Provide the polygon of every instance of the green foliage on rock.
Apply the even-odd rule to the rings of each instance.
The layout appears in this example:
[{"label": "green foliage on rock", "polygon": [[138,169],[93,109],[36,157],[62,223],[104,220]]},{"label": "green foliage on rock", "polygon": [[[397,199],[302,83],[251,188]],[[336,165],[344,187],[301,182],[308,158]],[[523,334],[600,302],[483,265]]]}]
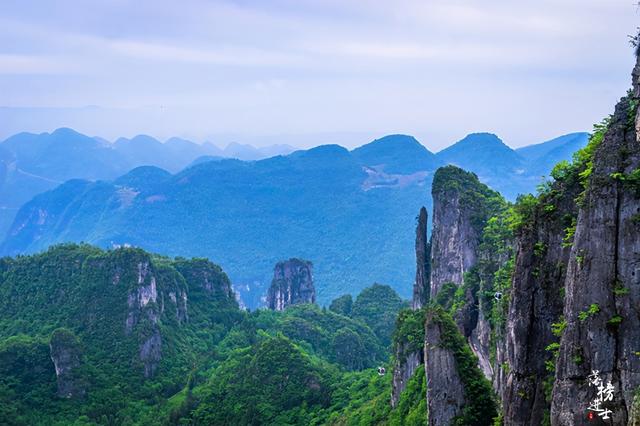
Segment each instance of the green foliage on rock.
[{"label": "green foliage on rock", "polygon": [[451,315],[439,306],[431,306],[432,320],[440,326],[442,331],[441,341],[442,347],[451,351],[455,359],[457,372],[463,383],[465,398],[467,403],[463,410],[462,414],[455,419],[453,424],[463,426],[488,424],[498,415],[496,403],[491,385],[478,367],[478,360],[469,347],[464,338],[460,333]]},{"label": "green foliage on rock", "polygon": [[[379,376],[375,367],[386,364],[389,358],[388,344],[397,314],[404,303],[389,286],[374,285],[353,302],[353,312],[343,309],[338,313],[312,305],[294,305],[282,312],[263,310],[246,312],[239,309],[226,274],[206,259],[167,258],[132,248],[105,251],[85,244],[57,246],[37,255],[0,259],[0,423],[23,425],[292,424],[389,424],[392,411],[389,402],[390,374]],[[71,368],[62,378],[67,380],[61,388],[52,357]],[[409,401],[395,418],[402,419],[416,411]]]},{"label": "green foliage on rock", "polygon": [[407,309],[403,309],[398,315],[396,322],[396,326],[393,335],[393,346],[396,348],[403,348],[403,352],[396,355],[401,357],[405,354],[411,353],[422,349],[424,345],[424,333],[425,313],[424,309],[417,310]]},{"label": "green foliage on rock", "polygon": [[496,215],[506,207],[506,202],[500,194],[479,181],[477,175],[454,166],[449,165],[438,169],[434,175],[432,187],[432,194],[435,196],[440,193],[442,197],[451,197],[454,193],[459,196],[461,208],[472,210],[472,224],[479,236],[486,225],[488,219]]}]

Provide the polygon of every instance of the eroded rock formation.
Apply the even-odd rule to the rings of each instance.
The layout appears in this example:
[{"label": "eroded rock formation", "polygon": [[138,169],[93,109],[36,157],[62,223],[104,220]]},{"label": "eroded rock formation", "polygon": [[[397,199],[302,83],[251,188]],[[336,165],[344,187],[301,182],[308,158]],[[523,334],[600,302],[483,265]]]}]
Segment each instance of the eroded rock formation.
[{"label": "eroded rock formation", "polygon": [[55,368],[57,387],[57,393],[58,397],[76,399],[85,397],[86,391],[86,380],[80,372],[82,353],[78,339],[71,331],[64,329],[57,329],[52,334],[49,346],[50,350],[50,356]]},{"label": "eroded rock formation", "polygon": [[290,305],[308,303],[315,303],[316,299],[316,295],[313,282],[312,265],[310,261],[293,258],[288,260],[277,263],[274,269],[274,276],[267,295],[267,305],[269,309],[281,311]]},{"label": "eroded rock formation", "polygon": [[419,212],[416,230],[416,240],[415,244],[416,256],[416,276],[413,289],[412,306],[413,309],[419,309],[427,304],[429,300],[430,284],[430,279],[431,249],[427,234],[427,224],[428,216],[426,208],[422,207]]},{"label": "eroded rock formation", "polygon": [[638,222],[640,211],[640,142],[638,138],[638,66],[635,67],[632,93],[618,103],[601,142],[595,149],[592,169],[578,215],[574,240],[568,265],[564,314],[567,324],[561,340],[551,410],[552,425],[570,425],[584,422],[586,410],[595,396],[595,390],[585,382],[592,371],[597,370],[605,384],[610,381],[615,388],[613,399],[602,405],[612,411],[613,424],[626,424],[640,385],[640,357],[637,352],[640,341],[640,229]]}]

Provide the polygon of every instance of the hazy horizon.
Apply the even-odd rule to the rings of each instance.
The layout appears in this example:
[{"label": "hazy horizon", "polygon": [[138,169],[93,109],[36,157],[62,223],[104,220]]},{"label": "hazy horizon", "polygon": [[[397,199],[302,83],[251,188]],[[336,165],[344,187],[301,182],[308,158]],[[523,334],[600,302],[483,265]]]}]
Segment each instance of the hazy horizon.
[{"label": "hazy horizon", "polygon": [[0,53],[0,140],[22,131],[39,133],[65,127],[111,140],[145,133],[162,140],[175,136],[200,142],[207,140],[222,147],[231,142],[262,146],[280,143],[302,148],[334,142],[350,149],[387,134],[411,134],[432,151],[437,151],[474,132],[493,132],[513,148],[541,142],[571,132],[588,131],[607,114],[629,86],[633,55],[627,36],[636,32],[638,9],[631,1],[572,0],[511,2],[492,0],[479,5],[463,1],[431,1],[403,0],[392,4],[372,1],[219,1],[95,1],[89,10],[80,0],[65,0],[51,4],[10,0],[0,4],[0,34],[3,40]]},{"label": "hazy horizon", "polygon": [[[112,139],[106,138],[101,135],[85,134],[67,126],[49,131],[37,132],[19,132],[5,137],[0,137],[0,144],[6,140],[21,133],[44,134],[50,134],[58,130],[67,128],[80,134],[112,144],[121,139],[133,139],[137,137],[150,137],[161,143],[165,143],[174,138],[182,139],[199,145],[210,144],[222,150],[233,147],[233,145],[248,146],[256,149],[277,147],[279,146],[291,148],[292,151],[309,149],[323,145],[339,145],[350,150],[361,147],[384,137],[400,135],[412,137],[432,153],[436,153],[454,145],[472,134],[493,134],[507,146],[514,150],[551,141],[561,137],[579,133],[589,133],[587,132],[571,132],[517,147],[511,145],[493,132],[472,132],[437,149],[429,146],[413,135],[399,133],[369,136],[365,133],[328,134],[324,135],[270,135],[266,137],[246,138],[241,137],[237,139],[232,135],[219,135],[203,140],[185,138],[178,136],[173,136],[166,138],[160,138],[144,133],[121,136]],[[310,139],[321,138],[327,142],[304,145],[305,137]],[[295,145],[296,141],[303,142],[303,145]],[[346,143],[339,142],[346,139]]]}]

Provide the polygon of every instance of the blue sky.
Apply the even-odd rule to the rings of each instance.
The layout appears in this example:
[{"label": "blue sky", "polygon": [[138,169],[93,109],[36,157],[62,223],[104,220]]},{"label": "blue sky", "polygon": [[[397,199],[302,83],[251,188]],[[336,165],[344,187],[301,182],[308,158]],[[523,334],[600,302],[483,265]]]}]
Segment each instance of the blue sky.
[{"label": "blue sky", "polygon": [[0,4],[0,139],[18,131],[47,131],[66,125],[88,134],[111,138],[145,133],[161,138],[179,136],[223,145],[234,140],[259,145],[283,142],[303,147],[327,142],[356,146],[388,133],[411,133],[431,150],[439,150],[473,131],[493,131],[514,147],[546,140],[566,132],[587,130],[609,112],[629,86],[633,57],[627,35],[634,33],[639,21],[639,9],[632,0],[457,1],[453,0],[340,1],[274,0],[267,1],[63,0],[57,1],[3,0]]}]

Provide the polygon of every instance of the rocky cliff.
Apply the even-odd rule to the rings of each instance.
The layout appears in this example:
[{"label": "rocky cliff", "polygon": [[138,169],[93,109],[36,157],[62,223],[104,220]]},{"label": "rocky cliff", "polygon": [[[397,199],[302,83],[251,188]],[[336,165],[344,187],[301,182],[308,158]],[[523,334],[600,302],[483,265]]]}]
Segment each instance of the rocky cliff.
[{"label": "rocky cliff", "polygon": [[[20,332],[29,335],[42,335],[52,328],[65,327],[53,333],[50,343],[50,356],[55,367],[59,396],[75,398],[91,392],[77,376],[85,358],[90,364],[98,362],[102,367],[128,378],[152,379],[161,373],[176,373],[172,369],[178,359],[184,360],[192,342],[195,328],[200,333],[225,329],[223,317],[228,317],[239,311],[228,278],[218,267],[203,259],[172,259],[156,257],[139,249],[127,248],[105,251],[90,246],[65,245],[54,247],[41,254],[13,259],[3,259],[0,275],[0,321],[29,316],[31,324],[23,326]],[[0,338],[4,338],[11,330],[0,329]],[[215,294],[219,297],[201,297],[202,292]]]},{"label": "rocky cliff", "polygon": [[640,385],[640,358],[638,350],[640,339],[640,230],[638,223],[640,208],[640,142],[638,138],[638,64],[633,73],[633,90],[619,102],[612,117],[604,123],[600,139],[592,142],[593,155],[583,174],[586,189],[581,197],[565,285],[566,296],[564,310],[566,325],[560,343],[551,410],[552,425],[568,425],[584,423],[587,409],[595,397],[595,390],[586,382],[592,371],[598,371],[604,383],[610,382],[614,388],[613,399],[602,405],[612,411],[613,424],[626,424]]},{"label": "rocky cliff", "polygon": [[438,169],[435,174],[432,187],[433,209],[433,221],[431,257],[430,294],[433,299],[447,282],[458,286],[462,284],[464,274],[477,262],[477,251],[481,229],[474,225],[472,218],[477,214],[476,207],[472,199],[472,193],[468,189],[467,183],[472,182],[475,176],[454,166],[449,166]]},{"label": "rocky cliff", "polygon": [[424,349],[422,343],[424,332],[424,313],[421,309],[429,303],[430,260],[431,250],[430,243],[427,237],[427,213],[426,208],[422,207],[417,218],[415,250],[416,250],[416,277],[413,289],[413,296],[411,306],[414,312],[402,311],[398,317],[393,338],[394,365],[393,369],[391,403],[392,407],[396,407],[407,384],[420,365],[424,364]]},{"label": "rocky cliff", "polygon": [[49,345],[50,349],[50,356],[55,368],[57,388],[57,396],[64,398],[70,398],[75,399],[84,397],[86,392],[86,378],[82,376],[81,369],[81,363],[82,353],[78,339],[71,331],[64,329],[58,329],[53,332]]},{"label": "rocky cliff", "polygon": [[427,304],[429,300],[430,284],[431,262],[430,256],[431,252],[430,242],[427,235],[427,226],[428,214],[426,208],[422,206],[417,219],[415,249],[416,253],[416,276],[413,289],[412,306],[413,309],[419,309]]},{"label": "rocky cliff", "polygon": [[[501,205],[490,195],[478,198],[477,186],[459,170],[439,170],[434,179],[434,218],[431,257],[431,310],[439,309],[439,314],[428,313],[425,329],[425,360],[430,424],[449,424],[465,417],[465,408],[474,400],[464,385],[468,375],[459,356],[462,350],[472,350],[485,377],[492,378],[493,388],[501,404],[500,422],[505,425],[589,425],[588,415],[599,418],[601,413],[589,409],[597,395],[597,388],[588,385],[596,371],[605,388],[611,382],[612,393],[600,405],[609,412],[609,424],[634,425],[640,423],[640,358],[638,348],[640,341],[640,179],[640,149],[638,107],[640,100],[640,67],[639,63],[633,71],[633,89],[618,104],[613,115],[596,126],[588,145],[576,153],[572,163],[559,163],[551,174],[554,180],[541,186],[537,196],[521,196],[514,205]],[[450,315],[457,327],[443,319]],[[447,342],[458,340],[457,350]],[[485,420],[475,424],[490,424]]]},{"label": "rocky cliff", "polygon": [[431,240],[431,271],[430,298],[442,305],[454,305],[454,317],[462,334],[468,341],[479,359],[479,364],[487,378],[492,377],[493,371],[490,360],[490,339],[491,329],[488,319],[491,308],[491,298],[479,297],[480,294],[485,295],[493,289],[493,276],[500,264],[504,262],[506,254],[493,245],[493,241],[485,242],[483,234],[490,218],[496,216],[507,207],[504,199],[479,181],[476,175],[453,166],[438,169],[434,177],[432,192],[434,205],[433,232]]},{"label": "rocky cliff", "polygon": [[393,336],[393,361],[394,359],[392,382],[391,403],[392,407],[396,407],[400,399],[402,393],[406,388],[409,381],[416,373],[420,365],[424,364],[424,334],[425,314],[424,309],[417,310],[405,309],[399,313],[396,323],[396,327]]},{"label": "rocky cliff", "polygon": [[467,425],[475,424],[479,425],[491,424],[497,412],[490,385],[477,365],[478,359],[472,353],[449,313],[440,307],[430,307],[427,313],[425,328],[425,371],[427,382],[428,422],[430,426]]},{"label": "rocky cliff", "polygon": [[513,268],[509,281],[511,288],[506,290],[502,300],[498,303],[501,311],[495,322],[496,350],[494,386],[501,398],[504,424],[513,425],[539,425],[548,420],[553,380],[554,349],[547,350],[557,344],[564,299],[564,280],[570,249],[565,239],[565,228],[570,226],[577,210],[574,200],[578,195],[581,186],[574,180],[556,182],[547,194],[541,195],[540,200],[520,221],[515,232]]},{"label": "rocky cliff", "polygon": [[308,261],[293,258],[286,261],[282,261],[277,263],[274,269],[274,276],[270,287],[268,291],[266,303],[269,309],[280,311],[291,305],[307,303],[315,303],[316,299],[316,294],[313,282],[312,263]]}]

